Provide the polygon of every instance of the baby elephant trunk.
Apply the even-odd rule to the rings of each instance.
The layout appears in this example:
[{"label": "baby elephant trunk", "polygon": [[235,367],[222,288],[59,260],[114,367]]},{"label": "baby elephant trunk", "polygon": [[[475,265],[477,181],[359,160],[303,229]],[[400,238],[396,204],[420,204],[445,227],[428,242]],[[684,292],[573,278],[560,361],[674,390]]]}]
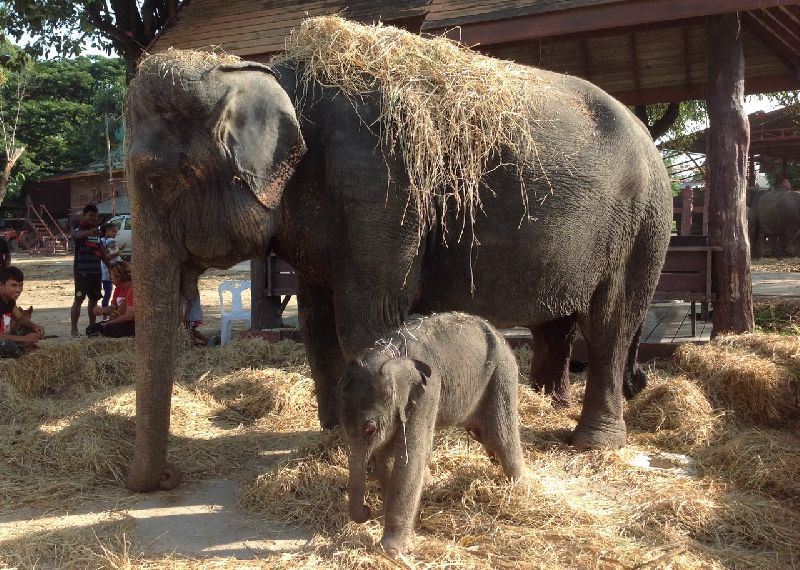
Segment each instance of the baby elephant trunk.
[{"label": "baby elephant trunk", "polygon": [[351,452],[349,463],[348,498],[349,500],[349,516],[354,522],[361,523],[365,522],[370,518],[371,512],[365,501],[366,466],[367,462],[365,455],[366,454]]}]

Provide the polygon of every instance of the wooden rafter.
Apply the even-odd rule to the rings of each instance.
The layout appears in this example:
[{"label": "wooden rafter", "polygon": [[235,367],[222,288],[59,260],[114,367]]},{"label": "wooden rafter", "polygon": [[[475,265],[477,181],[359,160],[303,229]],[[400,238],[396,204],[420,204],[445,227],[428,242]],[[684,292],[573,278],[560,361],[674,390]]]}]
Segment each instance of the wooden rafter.
[{"label": "wooden rafter", "polygon": [[744,13],[743,18],[745,24],[751,32],[773,50],[787,63],[793,67],[800,65],[800,38],[794,34],[800,34],[800,29],[795,32],[791,30],[785,25],[777,21],[768,11],[752,11]]}]

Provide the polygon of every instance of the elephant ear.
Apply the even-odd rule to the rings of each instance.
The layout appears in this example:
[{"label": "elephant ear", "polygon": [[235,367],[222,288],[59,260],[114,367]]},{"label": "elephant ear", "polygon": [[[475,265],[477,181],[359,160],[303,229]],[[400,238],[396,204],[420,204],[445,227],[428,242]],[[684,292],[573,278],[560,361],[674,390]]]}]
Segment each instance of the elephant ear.
[{"label": "elephant ear", "polygon": [[409,358],[399,358],[386,361],[380,372],[393,383],[395,394],[395,403],[400,421],[405,424],[411,412],[426,390],[428,381],[432,374],[430,366],[421,361]]},{"label": "elephant ear", "polygon": [[220,65],[213,70],[227,88],[226,94],[216,127],[219,144],[230,162],[235,174],[254,194],[261,204],[268,208],[274,208],[280,201],[285,186],[306,150],[296,113],[290,98],[277,81],[274,71],[267,66],[253,62]]}]

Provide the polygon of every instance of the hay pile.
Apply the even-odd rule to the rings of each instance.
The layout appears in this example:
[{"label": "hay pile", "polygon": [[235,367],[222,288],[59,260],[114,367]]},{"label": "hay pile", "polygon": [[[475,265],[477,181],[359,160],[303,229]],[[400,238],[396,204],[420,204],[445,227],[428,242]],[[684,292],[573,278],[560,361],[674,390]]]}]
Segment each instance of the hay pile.
[{"label": "hay pile", "polygon": [[[85,341],[50,347],[16,361],[0,360],[0,514],[23,520],[35,516],[25,509],[44,508],[49,513],[75,512],[90,502],[106,504],[108,516],[56,528],[44,518],[0,535],[0,567],[147,568],[393,568],[411,566],[426,568],[660,568],[791,567],[800,555],[800,446],[794,409],[771,401],[784,389],[770,375],[790,383],[797,340],[770,334],[723,338],[704,347],[685,347],[667,367],[650,369],[650,386],[626,408],[630,445],[621,451],[578,453],[565,443],[580,413],[580,405],[555,411],[544,396],[520,386],[521,435],[529,472],[520,482],[508,483],[478,445],[457,428],[437,433],[430,480],[423,495],[414,552],[403,561],[390,561],[375,547],[382,533],[380,517],[361,525],[348,521],[346,507],[347,461],[341,433],[318,432],[312,382],[300,345],[241,339],[217,349],[184,349],[179,353],[172,412],[171,458],[182,466],[189,480],[228,478],[240,482],[240,506],[255,515],[265,515],[310,529],[315,535],[313,542],[297,552],[279,552],[258,561],[156,555],[139,539],[125,512],[135,499],[120,487],[132,451],[134,396],[130,374],[131,342]],[[381,499],[374,482],[370,484],[368,500],[375,513],[380,513]],[[81,374],[76,363],[103,372],[102,381]],[[581,400],[583,377],[575,377],[573,397]],[[25,368],[34,376],[25,383],[17,374]],[[529,363],[531,353],[522,349],[517,356]],[[759,403],[748,412],[745,400]],[[56,368],[63,361],[63,379]]]},{"label": "hay pile", "polygon": [[[305,19],[287,38],[285,51],[272,62],[295,66],[301,75],[300,108],[316,84],[339,89],[355,103],[365,96],[379,94],[381,110],[381,134],[389,154],[399,153],[406,168],[420,220],[433,225],[436,214],[430,200],[437,196],[442,221],[448,208],[464,214],[469,224],[481,208],[479,189],[482,179],[502,154],[528,182],[538,178],[550,184],[542,167],[542,149],[534,132],[541,128],[555,128],[539,109],[545,99],[555,99],[575,113],[588,115],[585,105],[575,94],[566,92],[539,70],[484,56],[460,44],[444,38],[428,39],[392,26],[358,24],[333,15]],[[527,209],[526,189],[522,184],[521,201]]]}]

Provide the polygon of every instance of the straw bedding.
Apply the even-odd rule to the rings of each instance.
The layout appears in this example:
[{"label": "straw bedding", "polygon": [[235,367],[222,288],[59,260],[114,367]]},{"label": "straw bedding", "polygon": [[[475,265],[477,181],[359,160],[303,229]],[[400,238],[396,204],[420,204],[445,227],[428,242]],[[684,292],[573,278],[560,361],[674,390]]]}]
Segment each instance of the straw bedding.
[{"label": "straw bedding", "polygon": [[[529,471],[522,480],[508,483],[478,445],[457,428],[438,432],[429,481],[424,492],[413,554],[398,562],[387,559],[375,546],[382,532],[379,517],[361,526],[348,521],[346,508],[347,454],[341,432],[319,433],[310,375],[301,345],[241,339],[219,349],[191,349],[186,342],[179,354],[172,413],[171,456],[191,479],[231,478],[240,482],[240,509],[310,529],[316,534],[313,543],[295,554],[276,554],[253,566],[324,568],[395,568],[399,566],[478,568],[558,567],[569,568],[658,568],[789,567],[800,555],[800,439],[797,434],[797,409],[785,399],[794,378],[798,338],[763,334],[723,338],[703,347],[684,347],[672,361],[650,371],[651,385],[626,408],[630,445],[621,451],[578,453],[565,443],[581,407],[555,411],[544,396],[520,385],[521,434]],[[133,443],[132,342],[87,340],[42,348],[20,360],[0,360],[0,515],[44,509],[49,513],[73,512],[88,504],[108,505],[108,518],[85,526],[58,528],[44,522],[0,532],[0,566],[31,568],[43,564],[60,567],[139,568],[240,567],[241,561],[152,555],[123,513],[136,500],[121,488]],[[374,513],[381,513],[381,500],[375,482],[369,482],[368,499]],[[582,397],[583,376],[574,377],[575,399]],[[529,350],[516,351],[523,366],[531,361]]]}]

